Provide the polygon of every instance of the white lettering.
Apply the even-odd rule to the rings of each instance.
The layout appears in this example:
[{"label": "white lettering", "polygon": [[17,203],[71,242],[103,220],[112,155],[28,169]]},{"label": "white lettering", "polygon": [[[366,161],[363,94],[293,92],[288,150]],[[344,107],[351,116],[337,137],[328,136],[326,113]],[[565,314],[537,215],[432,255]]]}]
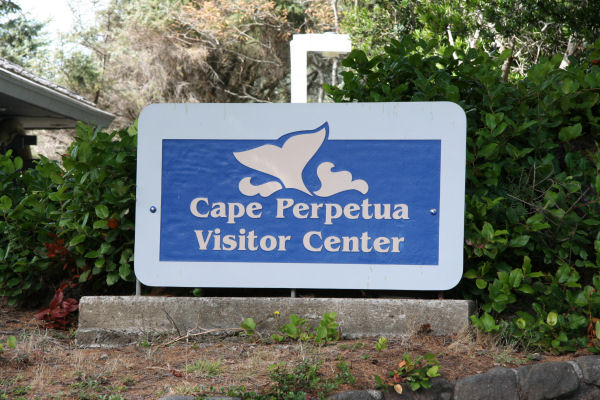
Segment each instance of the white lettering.
[{"label": "white lettering", "polygon": [[408,206],[405,204],[395,204],[394,207],[394,211],[392,216],[394,220],[403,219],[409,219],[408,211]]},{"label": "white lettering", "polygon": [[371,238],[367,232],[363,232],[360,236],[344,236],[340,237],[334,236],[322,237],[322,233],[318,231],[310,231],[305,234],[303,238],[303,244],[306,249],[312,252],[320,252],[323,248],[329,252],[359,252],[368,253],[374,251],[380,253],[400,253],[400,243],[404,242],[404,237],[379,237]]},{"label": "white lettering", "polygon": [[[262,215],[262,206],[260,203],[256,202],[252,202],[246,207],[246,211],[247,215],[251,218],[260,218]],[[256,214],[255,215],[255,211],[261,211]]]},{"label": "white lettering", "polygon": [[306,249],[313,252],[317,252],[321,251],[322,247],[322,246],[316,248],[311,245],[311,241],[310,241],[312,236],[317,236],[322,239],[321,232],[315,231],[309,231],[304,235],[303,240],[303,244]]},{"label": "white lettering", "polygon": [[[327,225],[331,225],[333,219],[338,219],[342,214],[342,208],[339,204],[333,203],[329,203],[325,204],[325,220],[324,224]],[[333,210],[335,210],[335,213],[332,213]]]},{"label": "white lettering", "polygon": [[357,219],[359,218],[359,214],[352,214],[355,212],[360,210],[360,206],[358,204],[352,203],[348,203],[344,208],[344,216],[349,219]]},{"label": "white lettering", "polygon": [[327,251],[332,252],[338,252],[339,250],[339,244],[341,241],[339,237],[334,236],[330,236],[324,239],[324,246]]},{"label": "white lettering", "polygon": [[192,214],[193,215],[200,218],[205,218],[208,216],[208,212],[204,214],[202,214],[198,211],[197,206],[198,208],[198,203],[202,201],[203,202],[207,205],[208,205],[208,199],[206,198],[194,198],[190,204],[190,210]]},{"label": "white lettering", "polygon": [[195,232],[199,246],[200,251],[201,250],[206,250],[208,245],[208,243],[212,235],[212,230],[208,231],[206,238],[204,237],[203,230],[196,230],[193,232]]},{"label": "white lettering", "polygon": [[308,218],[308,213],[302,214],[304,212],[309,210],[309,205],[305,203],[299,203],[294,205],[293,209],[293,213],[294,217],[300,219],[304,219]]},{"label": "white lettering", "polygon": [[291,199],[286,199],[288,198],[280,199],[278,197],[277,202],[277,207],[276,218],[284,218],[284,213],[282,212],[286,209],[291,207],[294,203],[295,202]]}]

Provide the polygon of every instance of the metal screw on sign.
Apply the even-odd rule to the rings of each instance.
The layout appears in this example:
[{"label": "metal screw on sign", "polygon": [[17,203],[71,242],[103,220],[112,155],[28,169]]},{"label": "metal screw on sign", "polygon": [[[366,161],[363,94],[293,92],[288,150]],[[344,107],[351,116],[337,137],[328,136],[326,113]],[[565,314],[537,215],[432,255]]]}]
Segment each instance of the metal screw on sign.
[{"label": "metal screw on sign", "polygon": [[430,209],[429,211],[431,215],[436,215],[437,213],[437,209],[433,208],[434,209]]},{"label": "metal screw on sign", "polygon": [[157,209],[155,206],[151,206],[150,208],[150,212],[152,213],[156,213]]}]

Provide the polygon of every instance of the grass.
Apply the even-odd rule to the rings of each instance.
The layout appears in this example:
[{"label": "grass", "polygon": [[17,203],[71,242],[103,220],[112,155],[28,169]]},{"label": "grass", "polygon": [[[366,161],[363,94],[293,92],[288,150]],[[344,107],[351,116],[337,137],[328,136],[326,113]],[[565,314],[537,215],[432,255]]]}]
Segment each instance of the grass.
[{"label": "grass", "polygon": [[184,369],[188,373],[195,373],[203,377],[212,377],[220,375],[223,371],[223,365],[221,360],[213,361],[203,360],[199,360],[194,363],[189,365]]}]

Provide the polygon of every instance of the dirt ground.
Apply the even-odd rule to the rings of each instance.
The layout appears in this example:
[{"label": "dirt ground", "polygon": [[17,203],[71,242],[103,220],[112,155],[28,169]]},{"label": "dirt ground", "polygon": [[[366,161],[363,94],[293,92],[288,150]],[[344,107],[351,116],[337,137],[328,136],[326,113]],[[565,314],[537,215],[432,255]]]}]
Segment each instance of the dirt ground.
[{"label": "dirt ground", "polygon": [[[269,366],[283,362],[290,368],[304,361],[321,361],[320,373],[327,378],[333,378],[337,374],[336,365],[342,361],[348,363],[350,373],[357,379],[355,384],[339,386],[335,391],[358,389],[373,389],[377,386],[373,375],[389,378],[389,372],[395,368],[405,352],[414,357],[430,352],[435,354],[440,363],[440,375],[449,380],[486,371],[498,365],[516,367],[529,363],[572,359],[575,355],[557,357],[549,355],[516,351],[510,347],[499,345],[493,337],[467,331],[455,336],[434,337],[423,331],[406,338],[388,340],[387,348],[378,352],[375,348],[376,338],[363,338],[359,340],[343,340],[323,346],[296,342],[277,344],[268,339],[254,339],[238,335],[204,338],[199,341],[180,341],[168,346],[161,346],[174,338],[168,338],[156,343],[142,343],[114,349],[92,349],[76,348],[74,341],[75,325],[68,331],[47,329],[34,318],[35,311],[21,310],[8,306],[0,298],[0,341],[4,346],[0,359],[0,399],[154,399],[171,394],[199,395],[214,393],[236,386],[244,386],[247,390],[264,392],[272,382],[269,376]],[[13,350],[5,344],[10,336],[16,336],[17,344]]]}]

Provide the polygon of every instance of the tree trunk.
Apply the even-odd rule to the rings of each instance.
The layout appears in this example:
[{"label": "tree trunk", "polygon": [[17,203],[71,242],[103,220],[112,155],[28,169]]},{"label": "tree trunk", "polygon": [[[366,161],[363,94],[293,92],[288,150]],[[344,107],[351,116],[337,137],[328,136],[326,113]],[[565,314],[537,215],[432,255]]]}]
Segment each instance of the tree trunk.
[{"label": "tree trunk", "polygon": [[502,67],[502,80],[503,82],[507,82],[514,56],[514,54],[515,42],[513,41],[511,45],[510,51],[510,55],[505,61]]},{"label": "tree trunk", "polygon": [[569,57],[573,55],[577,47],[577,42],[571,34],[568,39],[568,42],[566,51],[563,56],[563,58],[559,67],[559,68],[564,69],[566,69],[569,65],[570,64]]}]

